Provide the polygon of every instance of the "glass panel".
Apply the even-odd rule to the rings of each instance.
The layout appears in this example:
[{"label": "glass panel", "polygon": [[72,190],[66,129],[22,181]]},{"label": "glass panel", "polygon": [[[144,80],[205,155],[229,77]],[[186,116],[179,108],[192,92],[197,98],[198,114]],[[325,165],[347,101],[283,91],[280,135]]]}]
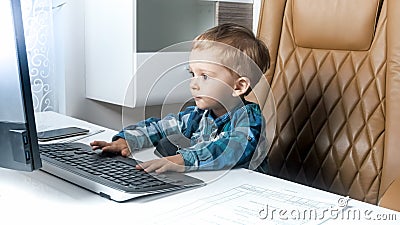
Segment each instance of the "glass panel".
[{"label": "glass panel", "polygon": [[15,39],[12,15],[10,1],[2,1],[0,3],[0,50],[0,106],[0,121],[17,122],[25,123],[25,117],[23,111],[24,109],[22,99],[19,73]]},{"label": "glass panel", "polygon": [[137,52],[156,52],[177,43],[188,41],[192,41],[195,37],[203,32],[207,29],[214,26],[215,22],[215,2],[211,1],[193,0],[137,0]]}]

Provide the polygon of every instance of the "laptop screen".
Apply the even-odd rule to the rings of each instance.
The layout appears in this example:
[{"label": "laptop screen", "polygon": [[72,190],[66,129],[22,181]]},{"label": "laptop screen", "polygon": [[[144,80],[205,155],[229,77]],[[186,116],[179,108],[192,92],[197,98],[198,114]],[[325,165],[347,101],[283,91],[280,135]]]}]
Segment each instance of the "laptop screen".
[{"label": "laptop screen", "polygon": [[40,168],[41,164],[38,147],[35,122],[32,101],[31,89],[25,42],[20,0],[7,0],[5,1],[0,1],[0,32],[1,36],[0,41],[0,105],[0,166],[7,168],[19,170],[30,171]]}]

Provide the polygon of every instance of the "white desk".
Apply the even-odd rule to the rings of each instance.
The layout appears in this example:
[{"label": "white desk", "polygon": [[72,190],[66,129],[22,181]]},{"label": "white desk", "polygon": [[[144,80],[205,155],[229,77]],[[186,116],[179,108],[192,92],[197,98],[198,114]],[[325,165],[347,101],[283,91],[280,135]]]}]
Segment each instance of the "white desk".
[{"label": "white desk", "polygon": [[[280,217],[276,209],[273,221],[269,220],[272,214],[267,215],[258,213],[278,199],[267,199],[263,197],[255,197],[250,193],[239,191],[246,187],[254,187],[263,194],[266,189],[304,198],[309,198],[318,202],[324,202],[335,205],[341,196],[319,190],[258,173],[243,169],[229,171],[199,172],[189,174],[206,180],[208,184],[204,187],[183,191],[151,196],[132,200],[124,203],[117,203],[103,198],[93,193],[41,171],[29,172],[21,172],[4,169],[0,169],[0,220],[15,224],[31,223],[36,224],[81,224],[85,223],[96,224],[116,224],[121,223],[138,224],[172,224],[173,217],[180,218],[181,224],[202,224],[214,222],[221,222],[221,224],[229,224],[227,218],[234,218],[233,224],[252,224],[256,223],[263,224],[274,222],[285,222],[291,224],[299,224],[302,220],[295,220],[289,215]],[[400,224],[400,213],[351,199],[348,203],[349,208],[353,213],[343,218],[339,215],[337,219],[324,221],[328,224],[335,224],[344,222],[352,224]],[[36,116],[38,130],[55,127],[54,124],[60,127],[71,125],[76,125],[92,130],[105,129],[101,127],[54,113],[47,113]],[[81,142],[88,143],[93,140],[104,140],[109,141],[116,131],[106,129],[105,132],[81,140]],[[151,151],[145,150],[135,155],[139,159],[144,160],[154,157]],[[359,216],[353,217],[354,213],[360,212]]]}]

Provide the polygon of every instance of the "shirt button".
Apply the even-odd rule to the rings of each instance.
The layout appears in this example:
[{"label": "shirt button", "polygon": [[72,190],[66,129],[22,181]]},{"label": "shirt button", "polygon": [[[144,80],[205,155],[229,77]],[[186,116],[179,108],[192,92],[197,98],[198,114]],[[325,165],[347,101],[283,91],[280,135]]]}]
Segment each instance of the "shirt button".
[{"label": "shirt button", "polygon": [[249,136],[247,136],[247,140],[250,141],[253,139]]}]

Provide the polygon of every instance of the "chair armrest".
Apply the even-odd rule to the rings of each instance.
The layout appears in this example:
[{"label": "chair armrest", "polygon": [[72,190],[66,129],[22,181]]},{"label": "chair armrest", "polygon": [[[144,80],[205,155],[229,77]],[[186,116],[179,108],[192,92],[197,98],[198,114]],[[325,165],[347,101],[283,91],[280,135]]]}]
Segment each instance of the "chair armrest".
[{"label": "chair armrest", "polygon": [[397,178],[388,188],[380,199],[379,204],[379,206],[390,209],[395,210],[400,212],[400,178]]}]

